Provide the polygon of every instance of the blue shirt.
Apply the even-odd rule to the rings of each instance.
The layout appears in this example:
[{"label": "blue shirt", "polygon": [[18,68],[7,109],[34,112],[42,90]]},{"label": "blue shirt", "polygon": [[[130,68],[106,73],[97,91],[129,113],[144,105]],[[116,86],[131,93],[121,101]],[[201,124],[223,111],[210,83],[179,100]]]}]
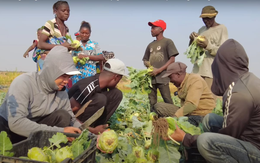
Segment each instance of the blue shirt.
[{"label": "blue shirt", "polygon": [[[94,61],[90,60],[88,62],[87,60],[85,65],[81,65],[80,63],[77,63],[76,68],[83,74],[79,75],[76,75],[71,78],[72,82],[73,85],[81,79],[91,76],[93,76],[97,73],[96,69],[97,69],[96,63],[97,65],[98,61]],[[100,48],[98,43],[93,41],[89,39],[87,42],[88,43],[84,46],[81,42],[81,48],[82,48],[85,55],[98,55],[102,54],[102,52]],[[77,56],[80,51],[73,51],[72,54],[72,56]]]}]

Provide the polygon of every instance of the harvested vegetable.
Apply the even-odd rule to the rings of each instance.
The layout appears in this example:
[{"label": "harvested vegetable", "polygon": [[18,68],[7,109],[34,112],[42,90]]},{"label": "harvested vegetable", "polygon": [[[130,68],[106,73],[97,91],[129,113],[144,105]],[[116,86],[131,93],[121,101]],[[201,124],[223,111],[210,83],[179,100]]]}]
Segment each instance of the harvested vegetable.
[{"label": "harvested vegetable", "polygon": [[34,147],[30,149],[29,148],[28,154],[28,158],[32,160],[42,161],[44,162],[48,162],[48,157],[47,157],[42,149],[38,147]]},{"label": "harvested vegetable", "polygon": [[76,40],[72,40],[71,36],[70,35],[66,35],[66,39],[70,40],[73,48],[77,48],[76,49],[80,47],[80,41]]},{"label": "harvested vegetable", "polygon": [[62,148],[61,148],[56,151],[55,157],[57,162],[61,162],[67,158],[69,158],[73,159],[73,154],[70,147],[66,146]]},{"label": "harvested vegetable", "polygon": [[139,157],[136,161],[136,163],[147,163],[147,159],[144,157],[140,158]]},{"label": "harvested vegetable", "polygon": [[107,130],[103,132],[98,139],[98,143],[97,145],[100,150],[105,153],[113,153],[113,152],[117,146],[118,144],[118,137],[115,131],[113,130]]},{"label": "harvested vegetable", "polygon": [[89,57],[85,57],[81,59],[78,58],[78,56],[74,56],[73,59],[75,65],[80,64],[81,65],[85,65],[86,63],[89,59]]},{"label": "harvested vegetable", "polygon": [[144,157],[144,149],[142,147],[138,146],[134,147],[133,148],[133,154],[136,156],[134,157],[140,158]]},{"label": "harvested vegetable", "polygon": [[151,148],[148,152],[147,158],[148,156],[148,160],[153,162],[157,161],[159,157],[159,153],[158,150],[152,148],[152,150]]},{"label": "harvested vegetable", "polygon": [[205,37],[203,36],[199,36],[195,38],[191,45],[190,45],[185,53],[186,56],[187,54],[187,58],[190,58],[192,64],[198,64],[196,65],[201,66],[202,63],[205,57],[206,56],[205,51],[202,47],[198,46],[197,43],[198,40],[203,41],[205,41]]},{"label": "harvested vegetable", "polygon": [[[80,155],[84,150],[88,149],[91,142],[91,140],[88,140],[88,136],[89,132],[87,130],[83,130],[80,136],[75,139],[71,144],[69,147],[67,144],[68,141],[67,136],[62,133],[58,133],[54,135],[49,139],[50,145],[49,147],[46,146],[42,148],[36,147],[29,149],[27,155],[29,159],[38,161],[54,163],[58,163],[63,161],[64,159],[68,158],[72,159],[72,160]],[[19,158],[28,158],[22,156]]]},{"label": "harvested vegetable", "polygon": [[131,67],[127,67],[129,72],[129,78],[131,82],[132,83],[128,86],[135,92],[133,93],[142,93],[144,91],[148,93],[152,92],[151,91],[152,85],[152,76],[151,78],[150,74],[153,70],[153,68],[151,65],[148,69],[142,70],[138,70]]},{"label": "harvested vegetable", "polygon": [[158,115],[154,112],[151,112],[149,115],[149,119],[153,121],[154,120],[158,119]]}]

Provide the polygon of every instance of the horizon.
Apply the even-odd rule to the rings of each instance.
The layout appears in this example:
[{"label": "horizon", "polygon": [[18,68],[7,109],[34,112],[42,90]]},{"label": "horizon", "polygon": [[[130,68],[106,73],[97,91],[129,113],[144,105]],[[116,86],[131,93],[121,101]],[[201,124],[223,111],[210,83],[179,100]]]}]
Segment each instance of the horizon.
[{"label": "horizon", "polygon": [[[123,61],[128,66],[140,69],[145,69],[142,60],[145,50],[149,43],[154,40],[150,33],[150,28],[147,23],[158,19],[162,19],[167,23],[167,27],[164,33],[165,37],[172,39],[179,53],[175,60],[185,63],[188,67],[187,72],[191,72],[193,66],[184,54],[188,46],[190,32],[197,32],[204,24],[199,16],[203,7],[209,5],[214,6],[219,13],[216,18],[216,22],[225,25],[228,30],[229,38],[233,38],[242,44],[249,58],[249,71],[260,77],[260,72],[258,71],[259,49],[258,51],[259,42],[258,37],[260,36],[258,15],[260,15],[260,1],[254,0],[155,0],[84,0],[68,0],[70,8],[70,17],[65,23],[69,28],[71,36],[75,39],[74,33],[78,31],[81,22],[84,20],[91,23],[92,31],[90,39],[98,42],[102,50],[113,51],[116,57]],[[29,54],[29,58],[24,59],[23,54],[36,38],[36,30],[47,22],[46,21],[54,18],[52,11],[52,6],[57,0],[51,0],[47,1],[41,0],[9,0],[0,2],[0,17],[4,20],[0,28],[2,38],[0,41],[0,49],[2,53],[0,67],[0,71],[14,71],[31,72],[36,71],[36,63],[31,59],[33,50]]]}]

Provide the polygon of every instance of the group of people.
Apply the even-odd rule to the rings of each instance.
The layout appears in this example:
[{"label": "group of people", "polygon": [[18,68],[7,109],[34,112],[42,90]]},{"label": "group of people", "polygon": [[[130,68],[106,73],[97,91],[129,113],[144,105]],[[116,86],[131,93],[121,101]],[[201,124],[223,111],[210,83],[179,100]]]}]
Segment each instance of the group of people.
[{"label": "group of people", "polygon": [[[180,142],[186,147],[197,146],[200,153],[208,162],[215,163],[223,162],[242,163],[255,163],[260,162],[260,110],[259,103],[257,99],[260,92],[260,79],[248,71],[248,58],[243,46],[233,39],[228,39],[228,35],[227,28],[222,24],[216,23],[215,18],[218,12],[213,6],[205,6],[200,15],[205,25],[199,29],[198,33],[194,32],[190,33],[190,40],[189,45],[199,36],[205,36],[205,41],[196,40],[197,45],[204,49],[206,56],[203,61],[201,67],[194,63],[192,73],[186,73],[187,66],[181,62],[175,62],[178,52],[172,40],[164,37],[163,33],[166,28],[166,23],[161,20],[147,23],[151,26],[151,35],[157,38],[148,45],[143,58],[144,65],[148,67],[151,65],[154,67],[152,82],[152,91],[149,96],[151,110],[163,117],[167,116],[176,117],[188,116],[188,121],[198,127],[201,122],[205,133],[198,135],[193,135],[187,134],[176,126],[176,130],[170,137]],[[173,93],[181,99],[181,107],[175,106],[172,101],[169,85],[169,81],[177,87],[177,92]],[[222,107],[224,116],[220,116],[212,112],[216,105],[216,101],[222,97],[223,103]],[[159,89],[165,103],[157,103],[157,89]]]},{"label": "group of people", "polygon": [[[150,109],[163,117],[168,116],[177,117],[188,116],[190,122],[197,127],[201,122],[205,133],[198,136],[186,134],[178,127],[171,137],[180,142],[186,147],[197,146],[200,153],[208,162],[216,163],[221,162],[256,162],[260,162],[260,111],[258,99],[260,79],[248,71],[248,57],[243,47],[235,39],[228,39],[227,28],[222,24],[216,23],[215,18],[218,12],[213,6],[207,6],[202,9],[201,17],[205,25],[199,29],[198,33],[192,32],[190,36],[190,45],[199,34],[206,37],[205,41],[198,41],[198,45],[205,50],[206,55],[201,66],[194,65],[192,73],[186,73],[187,66],[181,62],[175,62],[175,58],[180,54],[171,39],[165,38],[163,34],[166,29],[166,23],[162,20],[147,23],[151,28],[151,35],[157,38],[147,46],[143,59],[144,64],[147,68],[152,65],[154,69],[152,73],[152,90],[149,94]],[[69,31],[64,22],[69,18],[69,4],[65,1],[59,1],[54,4],[53,8],[56,18],[47,22],[42,28],[38,29],[38,40],[24,53],[25,58],[30,50],[34,49],[34,59],[38,64],[37,72],[21,74],[11,84],[5,99],[0,108],[0,131],[6,131],[13,143],[23,140],[33,132],[41,130],[46,130],[73,133],[81,133],[82,122],[90,121],[88,130],[95,134],[101,133],[108,127],[107,122],[119,105],[123,97],[122,92],[115,87],[126,73],[126,66],[121,60],[111,57],[106,57],[99,47],[97,43],[89,39],[91,32],[90,24],[83,21],[80,27],[79,32],[75,34],[76,38],[81,41],[82,53],[73,48],[66,40],[66,35]],[[177,107],[173,103],[169,86],[170,81],[179,89],[173,93],[181,99],[181,107]],[[211,113],[220,97],[223,101],[223,116]],[[75,65],[72,59],[73,56],[88,57],[90,61],[83,65]],[[157,103],[157,88],[163,97],[164,103]],[[72,86],[66,91],[64,90],[72,78]],[[97,73],[97,66],[99,66],[100,73]]]}]

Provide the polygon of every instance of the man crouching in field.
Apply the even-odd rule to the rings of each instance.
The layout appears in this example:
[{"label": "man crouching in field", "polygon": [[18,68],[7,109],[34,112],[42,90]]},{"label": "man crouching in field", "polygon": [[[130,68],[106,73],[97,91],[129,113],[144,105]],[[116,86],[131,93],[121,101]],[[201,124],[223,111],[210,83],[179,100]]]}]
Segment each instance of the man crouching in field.
[{"label": "man crouching in field", "polygon": [[190,73],[186,73],[187,66],[183,63],[179,62],[175,62],[170,64],[167,68],[166,73],[161,77],[169,77],[171,82],[178,88],[178,96],[181,100],[182,105],[180,108],[172,104],[162,103],[157,103],[154,107],[157,113],[161,116],[175,116],[179,117],[184,116],[188,116],[189,120],[188,121],[196,126],[202,121],[202,117],[212,112],[215,106],[215,102],[212,94],[207,84],[200,75]]},{"label": "man crouching in field", "polygon": [[126,68],[124,63],[118,59],[108,59],[104,65],[104,69],[101,73],[94,76],[82,79],[72,86],[68,93],[70,100],[72,109],[76,114],[77,118],[82,122],[89,121],[89,125],[94,126],[105,124],[113,114],[119,105],[123,97],[122,93],[116,86],[125,74]]},{"label": "man crouching in field", "polygon": [[[56,46],[51,50],[46,58],[43,68],[40,72],[26,73],[19,76],[13,80],[3,103],[0,108],[0,131],[6,131],[13,144],[14,143],[18,142],[29,136],[33,132],[43,130],[73,133],[79,133],[82,131],[78,128],[81,124],[76,119],[71,109],[70,102],[66,91],[65,91],[65,86],[68,82],[70,77],[80,73],[75,67],[71,56],[68,52],[68,48],[61,46]],[[89,131],[94,132],[92,128]]]}]

